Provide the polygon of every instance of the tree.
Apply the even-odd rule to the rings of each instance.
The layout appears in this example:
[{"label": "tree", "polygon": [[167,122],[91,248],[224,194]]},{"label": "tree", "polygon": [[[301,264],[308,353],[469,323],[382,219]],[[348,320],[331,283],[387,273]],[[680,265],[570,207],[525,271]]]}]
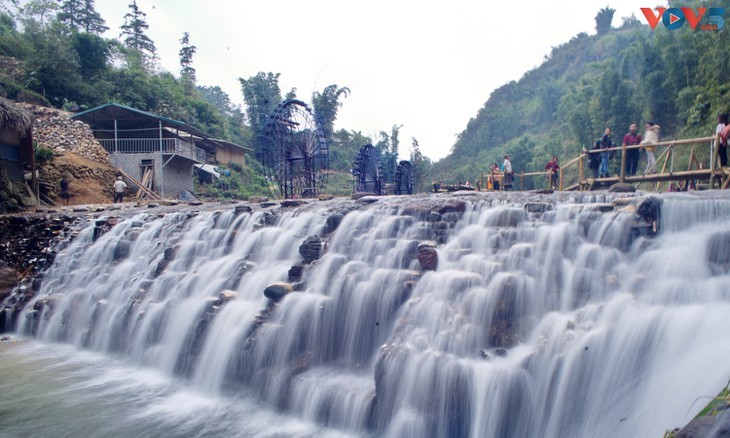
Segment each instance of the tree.
[{"label": "tree", "polygon": [[186,92],[189,96],[195,90],[196,76],[196,69],[192,66],[193,62],[193,56],[195,55],[197,48],[190,43],[189,32],[185,32],[180,40],[181,46],[179,53],[181,70],[181,81]]},{"label": "tree", "polygon": [[156,47],[154,43],[146,34],[149,26],[145,20],[147,15],[138,8],[136,0],[132,0],[129,6],[130,11],[124,17],[125,22],[121,27],[121,32],[120,36],[123,40],[124,44],[136,54],[140,59],[140,61],[150,61],[156,57]]},{"label": "tree", "polygon": [[418,140],[414,137],[411,138],[410,160],[414,174],[414,189],[417,193],[423,190],[428,190],[428,182],[431,178],[431,168],[432,164],[430,159],[421,153]]},{"label": "tree", "polygon": [[20,9],[20,13],[26,22],[31,19],[36,19],[42,27],[45,27],[49,18],[51,18],[53,13],[58,10],[59,6],[56,0],[31,0]]},{"label": "tree", "polygon": [[267,162],[270,157],[270,152],[265,146],[265,128],[268,117],[273,111],[282,101],[280,88],[278,82],[280,74],[259,72],[258,74],[247,79],[239,78],[241,85],[245,104],[247,109],[246,113],[254,135],[254,142],[256,150],[256,157],[263,163]]},{"label": "tree", "polygon": [[612,21],[615,10],[607,6],[599,10],[595,18],[596,24],[596,30],[598,35],[603,35],[609,32],[611,28]]},{"label": "tree", "polygon": [[348,97],[350,94],[350,89],[347,87],[338,87],[337,83],[328,86],[320,93],[315,91],[312,95],[312,104],[315,116],[319,121],[324,131],[327,141],[331,141],[334,130],[334,124],[337,117],[338,110],[342,106],[341,97]]},{"label": "tree", "polygon": [[105,21],[95,9],[94,4],[94,0],[63,0],[60,5],[60,10],[56,18],[67,27],[70,31],[75,32],[83,31],[88,33],[101,34],[109,28],[105,25]]}]

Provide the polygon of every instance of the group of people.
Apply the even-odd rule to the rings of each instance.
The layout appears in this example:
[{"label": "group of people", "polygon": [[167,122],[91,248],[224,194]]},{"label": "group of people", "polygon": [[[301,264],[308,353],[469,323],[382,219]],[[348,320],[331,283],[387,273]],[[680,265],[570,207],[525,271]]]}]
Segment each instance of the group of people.
[{"label": "group of people", "polygon": [[[112,186],[114,194],[114,203],[122,203],[123,201],[124,193],[127,187],[127,185],[123,180],[122,176],[118,176]],[[69,206],[69,201],[71,197],[69,179],[67,175],[64,175],[60,182],[60,198],[62,199],[65,206]]]},{"label": "group of people", "polygon": [[[645,132],[643,137],[638,132],[638,124],[632,123],[629,127],[629,131],[624,135],[622,145],[626,147],[626,165],[625,172],[626,176],[635,176],[638,170],[638,164],[640,157],[640,151],[644,150],[647,160],[647,164],[644,174],[656,174],[656,158],[654,153],[656,149],[656,145],[659,141],[660,130],[660,126],[653,121],[648,121],[645,125]],[[609,161],[614,155],[614,151],[610,150],[615,146],[611,138],[611,129],[606,127],[603,137],[595,142],[591,151],[589,159],[589,167],[592,171],[594,178],[606,178],[610,176],[609,167]]]}]

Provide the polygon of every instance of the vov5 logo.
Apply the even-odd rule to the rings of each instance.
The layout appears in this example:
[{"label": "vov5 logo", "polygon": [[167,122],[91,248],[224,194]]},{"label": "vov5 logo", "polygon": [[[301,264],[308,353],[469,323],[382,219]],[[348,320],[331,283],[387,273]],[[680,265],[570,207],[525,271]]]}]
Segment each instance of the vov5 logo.
[{"label": "vov5 logo", "polygon": [[706,22],[700,26],[700,30],[721,30],[724,26],[724,8],[714,8],[698,7],[696,12],[691,8],[686,7],[678,8],[671,8],[657,7],[656,14],[652,8],[640,8],[646,18],[652,30],[655,29],[660,20],[661,20],[666,28],[672,30],[680,29],[686,23],[690,26],[692,30],[696,30],[702,19],[706,17]]}]

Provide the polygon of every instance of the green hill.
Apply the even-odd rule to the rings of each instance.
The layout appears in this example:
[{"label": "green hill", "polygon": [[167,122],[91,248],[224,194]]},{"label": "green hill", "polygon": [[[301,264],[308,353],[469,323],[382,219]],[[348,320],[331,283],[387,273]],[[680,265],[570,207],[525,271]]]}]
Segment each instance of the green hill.
[{"label": "green hill", "polygon": [[[459,135],[450,155],[434,164],[433,175],[445,181],[474,180],[494,162],[501,163],[504,152],[510,152],[515,171],[541,171],[550,156],[557,155],[563,162],[577,156],[582,146],[589,145],[601,136],[605,127],[612,127],[614,142],[619,143],[631,122],[655,121],[662,126],[662,139],[714,135],[717,114],[730,110],[730,57],[727,52],[729,42],[727,26],[719,31],[701,30],[692,31],[688,24],[677,30],[668,30],[660,23],[653,31],[641,17],[641,21],[635,18],[624,20],[621,26],[593,35],[579,34],[566,43],[554,48],[540,66],[528,72],[518,81],[512,81],[495,90],[484,105]],[[730,1],[724,0],[712,4],[730,11]],[[698,158],[707,160],[708,150],[697,150]],[[686,165],[686,157],[679,156],[675,165]],[[697,7],[698,3],[687,6]]]}]

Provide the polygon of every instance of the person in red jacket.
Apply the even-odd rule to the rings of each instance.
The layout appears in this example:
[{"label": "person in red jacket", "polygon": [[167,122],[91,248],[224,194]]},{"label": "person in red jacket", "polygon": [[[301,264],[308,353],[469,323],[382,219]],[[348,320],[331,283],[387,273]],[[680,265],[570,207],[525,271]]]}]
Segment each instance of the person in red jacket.
[{"label": "person in red jacket", "polygon": [[[635,176],[637,171],[640,154],[639,148],[626,149],[626,159],[625,176]],[[642,136],[638,132],[638,126],[636,123],[632,123],[629,128],[629,132],[623,137],[623,145],[628,146],[632,146],[639,145],[642,140]]]},{"label": "person in red jacket", "polygon": [[558,187],[558,175],[560,167],[558,163],[558,158],[554,155],[551,160],[547,163],[545,167],[546,173],[548,180],[548,188],[552,188],[557,191]]}]

